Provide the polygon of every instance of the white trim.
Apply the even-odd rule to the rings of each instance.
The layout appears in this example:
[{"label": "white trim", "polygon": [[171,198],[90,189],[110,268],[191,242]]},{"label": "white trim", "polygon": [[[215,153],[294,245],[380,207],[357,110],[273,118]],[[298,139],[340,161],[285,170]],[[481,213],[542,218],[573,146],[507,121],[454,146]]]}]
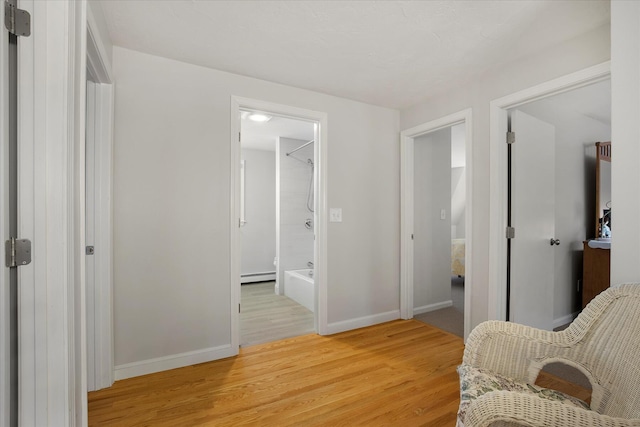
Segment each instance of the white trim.
[{"label": "white trim", "polygon": [[328,324],[326,335],[334,334],[383,323],[401,318],[399,310],[394,310],[388,312],[371,315]]},{"label": "white trim", "polygon": [[580,311],[577,311],[570,314],[561,317],[553,320],[553,327],[554,329],[572,322],[578,316],[579,312]]},{"label": "white trim", "polygon": [[464,338],[468,336],[471,330],[471,304],[474,287],[474,266],[472,258],[473,238],[473,133],[472,110],[467,109],[417,126],[403,131],[400,135],[401,153],[401,264],[400,311],[402,319],[412,319],[415,312],[413,290],[414,245],[411,237],[413,233],[414,215],[413,193],[414,189],[414,138],[432,132],[461,123],[465,123],[465,161],[466,209],[465,224],[466,231],[465,246],[465,298],[464,321]]},{"label": "white trim", "polygon": [[414,308],[413,310],[413,314],[416,315],[425,313],[430,312],[441,309],[451,307],[453,306],[453,302],[452,300],[448,300],[443,302],[431,304]]},{"label": "white trim", "polygon": [[610,78],[610,62],[608,61],[580,71],[525,89],[490,102],[490,151],[489,156],[491,160],[490,175],[490,221],[489,254],[488,319],[506,320],[506,244],[505,231],[507,223],[506,213],[507,207],[507,158],[504,137],[507,127],[507,110],[523,104],[589,85]]},{"label": "white trim", "polygon": [[167,356],[140,361],[116,366],[115,369],[115,379],[120,380],[163,371],[199,364],[232,356],[236,354],[233,350],[231,345],[221,345],[223,346],[214,347]]},{"label": "white trim", "polygon": [[112,83],[113,81],[111,72],[112,68],[106,50],[105,46],[100,34],[97,23],[91,8],[87,8],[87,67],[91,74],[97,79],[97,83]]},{"label": "white trim", "polygon": [[249,283],[269,281],[276,281],[276,272],[270,273],[253,274],[245,275],[241,275],[241,284]]},{"label": "white trim", "polygon": [[93,296],[93,301],[88,301],[87,314],[93,320],[88,323],[87,338],[94,348],[93,361],[88,365],[93,366],[93,381],[89,388],[90,392],[113,385],[113,335],[112,302],[112,253],[113,249],[112,240],[112,164],[113,86],[99,83],[95,86],[94,113],[94,190],[94,242],[86,242],[95,246],[93,289],[87,289],[88,294]]},{"label": "white trim", "polygon": [[[274,291],[276,295],[284,296],[284,284],[282,279],[280,278],[285,276],[281,272],[281,252],[280,254],[281,246],[281,203],[280,193],[281,183],[281,174],[276,171],[275,184],[275,226],[276,230],[275,249],[275,262],[274,264],[276,269],[275,274],[276,280]],[[278,137],[275,147],[275,170],[280,172],[281,166],[281,153],[280,146],[281,148],[280,137]]]},{"label": "white trim", "polygon": [[327,123],[328,119],[326,113],[253,99],[231,96],[231,105],[231,173],[230,188],[231,199],[230,208],[231,231],[230,236],[230,249],[231,259],[230,263],[231,327],[231,345],[237,355],[239,351],[239,315],[236,309],[240,302],[240,261],[241,257],[240,246],[239,217],[240,208],[239,195],[240,152],[241,148],[238,136],[240,132],[240,109],[246,109],[257,110],[295,119],[312,121],[318,124],[316,143],[314,147],[316,189],[315,194],[316,200],[314,217],[315,231],[316,235],[314,253],[316,305],[314,312],[315,329],[320,335],[328,334],[327,315],[327,230],[328,226],[327,205]]},{"label": "white trim", "polygon": [[[95,135],[95,103],[96,84],[87,80],[86,97],[86,117],[85,126],[86,130],[85,153],[86,162],[85,171],[86,179],[85,183],[86,193],[85,228],[86,232],[85,237],[87,245],[95,245],[95,219],[96,215],[95,208],[95,177],[96,173],[95,166],[95,150],[96,146]],[[88,391],[96,390],[95,383],[95,359],[96,359],[94,338],[95,322],[94,317],[96,297],[94,293],[96,287],[95,256],[86,256],[86,291],[87,299],[86,303],[87,321],[87,387]]]},{"label": "white trim", "polygon": [[19,332],[20,370],[19,416],[21,425],[85,425],[87,417],[86,404],[86,362],[84,282],[84,259],[81,251],[84,241],[84,126],[86,11],[86,0],[47,2],[23,0],[18,5],[30,12],[34,23],[31,36],[19,41],[19,140],[19,235],[32,240],[32,263],[19,270],[20,302],[20,328]]},{"label": "white trim", "polygon": [[110,64],[94,18],[89,9],[87,16],[87,70],[95,80],[94,104],[87,109],[94,112],[93,142],[95,146],[94,157],[94,202],[95,208],[94,241],[87,243],[95,246],[93,283],[88,280],[88,285],[93,284],[94,289],[87,289],[88,296],[93,298],[87,305],[88,326],[87,337],[89,348],[95,349],[88,354],[88,367],[93,368],[89,375],[90,380],[88,386],[89,391],[110,387],[114,380],[113,310],[112,300],[113,278],[113,245],[112,241],[113,217],[112,211],[113,189],[112,181],[113,169],[113,89]]}]

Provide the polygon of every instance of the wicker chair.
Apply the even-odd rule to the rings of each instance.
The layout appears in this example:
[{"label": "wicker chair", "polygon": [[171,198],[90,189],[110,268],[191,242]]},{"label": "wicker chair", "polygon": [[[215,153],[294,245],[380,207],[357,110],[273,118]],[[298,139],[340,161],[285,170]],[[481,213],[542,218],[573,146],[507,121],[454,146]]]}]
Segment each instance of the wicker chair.
[{"label": "wicker chair", "polygon": [[[578,426],[640,426],[640,284],[628,284],[610,288],[593,299],[568,328],[560,332],[550,332],[503,321],[487,321],[475,328],[470,335],[465,348],[462,365],[458,369],[461,381],[461,400],[457,426],[471,427],[504,425],[573,427]],[[562,394],[533,385],[542,367],[551,362],[561,362],[574,367],[583,373],[592,385],[591,405],[564,399]],[[470,373],[483,377],[490,385],[476,387]]]}]

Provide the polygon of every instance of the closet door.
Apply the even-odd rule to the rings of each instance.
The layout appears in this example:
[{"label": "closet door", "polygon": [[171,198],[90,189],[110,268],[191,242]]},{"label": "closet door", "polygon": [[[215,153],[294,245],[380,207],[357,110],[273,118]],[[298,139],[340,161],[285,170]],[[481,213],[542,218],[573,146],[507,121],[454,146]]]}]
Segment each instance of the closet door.
[{"label": "closet door", "polygon": [[511,112],[511,128],[515,135],[515,142],[511,147],[511,224],[515,229],[515,237],[511,239],[510,274],[510,321],[544,329],[551,330],[553,323],[555,236],[555,130],[554,126],[517,110]]}]

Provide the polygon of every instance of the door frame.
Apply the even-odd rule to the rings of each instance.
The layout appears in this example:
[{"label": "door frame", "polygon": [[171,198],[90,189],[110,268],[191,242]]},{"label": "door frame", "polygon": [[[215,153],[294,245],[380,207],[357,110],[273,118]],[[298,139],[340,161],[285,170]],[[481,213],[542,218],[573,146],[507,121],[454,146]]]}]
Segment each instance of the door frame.
[{"label": "door frame", "polygon": [[34,0],[20,0],[17,6],[30,12],[33,24],[31,36],[23,38],[19,41],[18,76],[19,125],[18,129],[19,237],[32,239],[32,263],[19,268],[19,418],[21,425],[87,425],[86,366],[86,322],[84,234],[84,139],[86,60],[86,0],[46,2]]},{"label": "door frame", "polygon": [[89,391],[110,387],[114,381],[113,309],[112,304],[113,282],[113,205],[113,179],[113,80],[109,60],[94,17],[88,8],[87,15],[86,69],[94,80],[95,86],[92,96],[92,105],[88,105],[87,111],[93,116],[85,118],[88,125],[92,121],[92,134],[87,136],[86,154],[94,157],[93,189],[87,188],[89,197],[93,192],[95,218],[94,227],[94,242],[86,242],[95,246],[94,263],[92,278],[87,278],[87,367],[88,371],[87,386]]},{"label": "door frame", "polygon": [[326,214],[327,208],[327,113],[253,99],[231,96],[231,127],[230,149],[231,153],[230,206],[230,255],[231,345],[234,354],[238,354],[240,341],[239,310],[234,310],[240,303],[241,269],[240,199],[240,171],[241,149],[240,137],[241,123],[241,109],[254,110],[289,118],[315,122],[320,126],[317,131],[318,139],[314,145],[314,157],[316,161],[315,173],[316,207],[314,215],[315,231],[314,252],[315,282],[315,307],[314,316],[315,330],[321,335],[328,334],[327,313],[327,240],[328,218]]},{"label": "door frame", "polygon": [[506,134],[508,127],[508,110],[527,103],[576,89],[611,78],[611,67],[610,60],[602,63],[540,84],[491,101],[490,106],[490,137],[489,156],[491,160],[490,177],[490,204],[489,209],[490,215],[489,252],[488,319],[506,320],[507,250],[506,237],[508,192],[507,165]]},{"label": "door frame", "polygon": [[414,291],[413,287],[414,247],[412,236],[414,229],[414,140],[418,137],[445,128],[464,123],[465,127],[465,184],[466,188],[465,219],[466,236],[465,247],[465,288],[464,335],[465,339],[469,335],[471,327],[471,297],[473,290],[473,280],[474,276],[472,259],[473,235],[473,146],[472,142],[473,134],[472,109],[469,108],[429,122],[402,131],[400,135],[401,155],[401,259],[400,310],[401,318],[406,319],[413,318]]}]

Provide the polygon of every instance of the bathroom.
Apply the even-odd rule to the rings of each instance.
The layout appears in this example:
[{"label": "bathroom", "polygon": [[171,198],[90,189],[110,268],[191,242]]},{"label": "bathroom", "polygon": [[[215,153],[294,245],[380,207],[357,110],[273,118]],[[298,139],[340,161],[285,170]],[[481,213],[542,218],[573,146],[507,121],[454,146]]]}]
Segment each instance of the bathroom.
[{"label": "bathroom", "polygon": [[241,238],[242,250],[241,277],[241,311],[240,315],[241,345],[249,345],[314,332],[315,287],[313,278],[314,266],[314,230],[315,168],[314,145],[315,123],[245,110],[241,122]]}]

